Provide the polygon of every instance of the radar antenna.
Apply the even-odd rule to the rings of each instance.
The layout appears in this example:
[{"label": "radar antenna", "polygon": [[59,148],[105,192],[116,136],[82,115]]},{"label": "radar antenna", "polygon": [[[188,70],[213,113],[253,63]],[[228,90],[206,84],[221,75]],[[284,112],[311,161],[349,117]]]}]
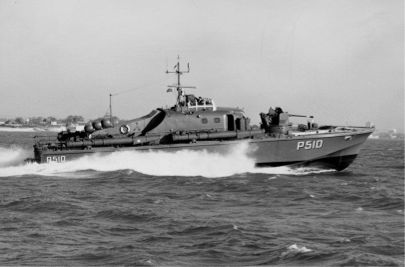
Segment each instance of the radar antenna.
[{"label": "radar antenna", "polygon": [[187,71],[181,70],[180,65],[180,58],[179,56],[177,57],[178,61],[174,67],[172,68],[176,71],[172,71],[166,70],[167,75],[168,74],[171,73],[175,73],[177,76],[177,84],[173,85],[168,85],[169,89],[168,88],[167,92],[171,92],[172,90],[172,88],[176,88],[178,94],[177,97],[176,104],[178,107],[181,106],[181,102],[183,101],[184,93],[184,88],[197,88],[194,86],[185,86],[181,85],[180,78],[180,76],[184,73],[189,73],[190,71],[190,67],[188,62],[187,65]]}]

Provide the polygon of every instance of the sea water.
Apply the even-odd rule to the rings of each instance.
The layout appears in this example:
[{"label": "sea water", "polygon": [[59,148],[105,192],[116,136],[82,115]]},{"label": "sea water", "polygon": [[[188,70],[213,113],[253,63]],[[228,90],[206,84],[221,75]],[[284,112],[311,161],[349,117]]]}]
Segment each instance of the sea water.
[{"label": "sea water", "polygon": [[255,168],[253,161],[246,156],[246,148],[243,144],[227,155],[204,152],[182,151],[176,153],[156,152],[123,152],[106,155],[95,155],[62,164],[46,164],[24,163],[24,159],[32,156],[33,133],[2,132],[0,136],[0,265],[302,265],[397,265],[404,266],[404,142],[399,140],[368,140],[353,164],[342,172],[309,168],[291,169],[287,167],[267,168]]}]

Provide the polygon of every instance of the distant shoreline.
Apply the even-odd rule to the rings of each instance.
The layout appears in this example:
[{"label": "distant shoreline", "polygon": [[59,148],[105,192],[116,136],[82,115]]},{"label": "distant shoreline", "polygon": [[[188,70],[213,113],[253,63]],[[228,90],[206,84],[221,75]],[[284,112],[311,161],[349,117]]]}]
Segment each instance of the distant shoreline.
[{"label": "distant shoreline", "polygon": [[65,128],[67,127],[58,127],[54,128],[36,127],[16,127],[0,126],[0,132],[59,132],[67,129]]}]

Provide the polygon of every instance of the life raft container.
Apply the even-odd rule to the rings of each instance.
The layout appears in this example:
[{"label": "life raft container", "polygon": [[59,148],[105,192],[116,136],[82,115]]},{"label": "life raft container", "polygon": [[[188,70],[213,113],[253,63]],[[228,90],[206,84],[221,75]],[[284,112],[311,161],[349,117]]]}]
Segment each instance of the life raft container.
[{"label": "life raft container", "polygon": [[127,125],[124,125],[120,126],[119,130],[121,134],[128,134],[130,130],[130,127]]}]

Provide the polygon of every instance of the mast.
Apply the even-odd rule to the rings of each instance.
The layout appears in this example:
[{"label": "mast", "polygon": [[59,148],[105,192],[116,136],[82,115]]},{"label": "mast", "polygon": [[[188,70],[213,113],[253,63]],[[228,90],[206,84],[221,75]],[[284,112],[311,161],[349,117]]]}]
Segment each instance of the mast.
[{"label": "mast", "polygon": [[110,121],[113,125],[112,116],[112,95],[110,92],[109,97],[109,107],[110,113],[109,111],[110,117]]},{"label": "mast", "polygon": [[114,126],[113,116],[112,109],[112,97],[115,96],[116,96],[120,93],[116,93],[114,94],[110,93],[109,96],[109,115],[111,124]]},{"label": "mast", "polygon": [[182,98],[184,94],[183,88],[197,88],[193,86],[182,86],[180,80],[180,76],[184,73],[189,73],[190,71],[189,63],[187,63],[187,71],[181,70],[180,65],[180,58],[179,56],[177,57],[178,61],[174,67],[175,71],[170,71],[166,70],[167,75],[168,74],[171,73],[175,73],[177,76],[177,84],[167,86],[170,88],[176,88],[178,94],[177,96],[176,105],[179,106],[182,100]]}]

